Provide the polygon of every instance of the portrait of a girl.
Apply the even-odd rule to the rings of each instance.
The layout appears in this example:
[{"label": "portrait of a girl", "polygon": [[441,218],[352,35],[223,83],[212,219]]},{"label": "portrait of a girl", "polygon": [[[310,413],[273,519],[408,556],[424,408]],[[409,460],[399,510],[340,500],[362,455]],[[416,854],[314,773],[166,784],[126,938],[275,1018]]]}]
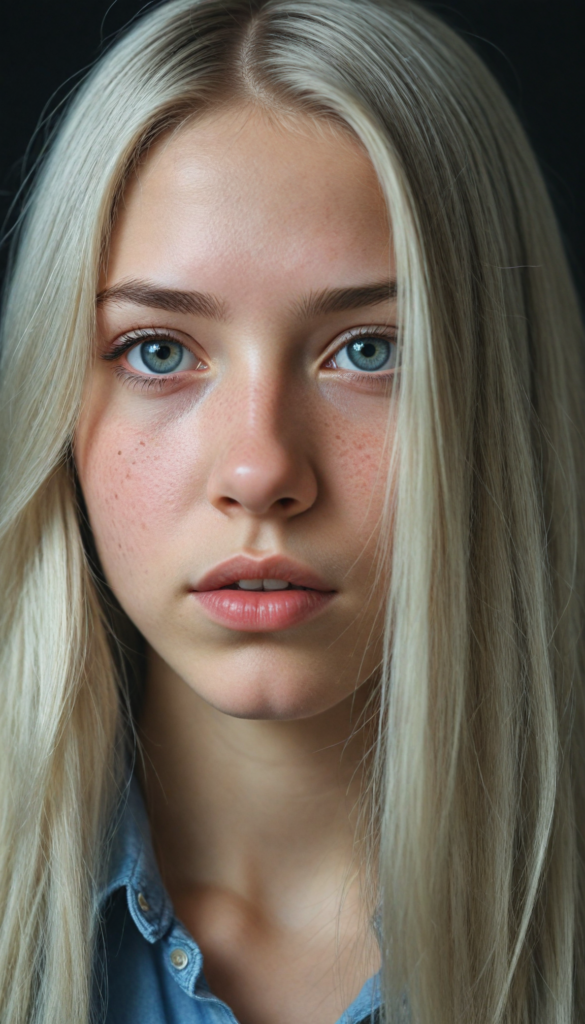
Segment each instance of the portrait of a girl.
[{"label": "portrait of a girl", "polygon": [[0,1024],[578,1024],[585,1020],[585,738],[583,656],[583,328],[558,228],[539,168],[516,114],[472,48],[433,14],[409,0],[173,0],[149,7],[102,56],[67,103],[25,201],[4,301],[0,374]]}]

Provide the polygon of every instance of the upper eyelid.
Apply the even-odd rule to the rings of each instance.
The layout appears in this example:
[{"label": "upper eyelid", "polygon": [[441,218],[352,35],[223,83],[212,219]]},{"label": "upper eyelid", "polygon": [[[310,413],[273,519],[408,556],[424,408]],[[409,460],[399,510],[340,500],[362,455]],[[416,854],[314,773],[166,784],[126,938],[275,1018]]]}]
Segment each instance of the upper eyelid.
[{"label": "upper eyelid", "polygon": [[[112,361],[123,355],[132,348],[142,343],[150,338],[167,337],[191,351],[190,346],[186,343],[184,339],[176,336],[179,332],[175,332],[171,329],[167,328],[138,328],[119,336],[121,337],[110,343],[108,350],[101,354],[101,358],[108,361]],[[194,350],[193,355],[200,358]]]},{"label": "upper eyelid", "polygon": [[363,325],[358,327],[349,329],[343,332],[330,344],[335,345],[324,358],[328,359],[332,358],[355,338],[372,334],[382,338],[387,338],[396,343],[398,338],[398,328],[394,325]]},{"label": "upper eyelid", "polygon": [[374,334],[381,337],[386,337],[390,335],[397,335],[397,328],[393,325],[387,325],[375,324],[373,325],[361,325],[342,332],[334,340],[333,344],[338,343],[338,347],[342,347],[350,342],[353,338],[370,334]]}]

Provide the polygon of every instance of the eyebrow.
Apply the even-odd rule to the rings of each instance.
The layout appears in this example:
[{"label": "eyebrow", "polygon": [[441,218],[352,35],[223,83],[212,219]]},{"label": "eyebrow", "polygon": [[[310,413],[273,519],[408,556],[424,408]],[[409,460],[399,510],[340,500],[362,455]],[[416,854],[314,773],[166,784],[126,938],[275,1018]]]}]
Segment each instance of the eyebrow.
[{"label": "eyebrow", "polygon": [[[147,281],[134,280],[115,285],[100,292],[96,298],[98,306],[108,303],[127,303],[174,312],[201,316],[210,319],[227,320],[227,308],[225,303],[210,293],[159,287]],[[397,289],[396,282],[392,280],[365,285],[325,290],[313,293],[294,304],[294,312],[303,319],[312,319],[322,315],[375,305],[390,301],[396,297]]]},{"label": "eyebrow", "polygon": [[96,298],[99,307],[107,302],[116,304],[127,303],[179,313],[196,315],[211,319],[226,320],[226,305],[210,293],[195,291],[189,291],[159,287],[146,281],[134,280],[110,287],[99,293]]},{"label": "eyebrow", "polygon": [[366,285],[334,289],[327,289],[311,294],[296,304],[296,311],[305,319],[311,319],[321,315],[350,310],[379,304],[396,299],[397,289],[396,281],[392,280]]}]

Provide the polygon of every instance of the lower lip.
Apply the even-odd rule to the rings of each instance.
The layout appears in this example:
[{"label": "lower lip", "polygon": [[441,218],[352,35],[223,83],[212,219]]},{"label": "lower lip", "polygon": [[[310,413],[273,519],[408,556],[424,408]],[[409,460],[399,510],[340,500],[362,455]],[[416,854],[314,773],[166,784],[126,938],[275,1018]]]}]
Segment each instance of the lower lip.
[{"label": "lower lip", "polygon": [[251,592],[237,590],[222,589],[210,591],[192,592],[212,621],[229,628],[250,632],[263,632],[287,629],[311,619],[326,607],[334,596],[334,592],[325,592],[314,590],[294,590]]}]

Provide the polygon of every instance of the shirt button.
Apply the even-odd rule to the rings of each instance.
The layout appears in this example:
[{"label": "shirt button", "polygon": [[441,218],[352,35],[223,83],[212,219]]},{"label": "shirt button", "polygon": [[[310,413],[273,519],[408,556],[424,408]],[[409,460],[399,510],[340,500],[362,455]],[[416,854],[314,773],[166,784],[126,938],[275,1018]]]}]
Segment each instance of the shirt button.
[{"label": "shirt button", "polygon": [[187,965],[189,961],[187,953],[181,948],[175,948],[170,955],[170,959],[173,966],[178,970],[183,970]]},{"label": "shirt button", "polygon": [[137,900],[140,908],[142,912],[146,913],[150,910],[150,906],[148,902],[142,892],[139,892],[137,896]]}]

